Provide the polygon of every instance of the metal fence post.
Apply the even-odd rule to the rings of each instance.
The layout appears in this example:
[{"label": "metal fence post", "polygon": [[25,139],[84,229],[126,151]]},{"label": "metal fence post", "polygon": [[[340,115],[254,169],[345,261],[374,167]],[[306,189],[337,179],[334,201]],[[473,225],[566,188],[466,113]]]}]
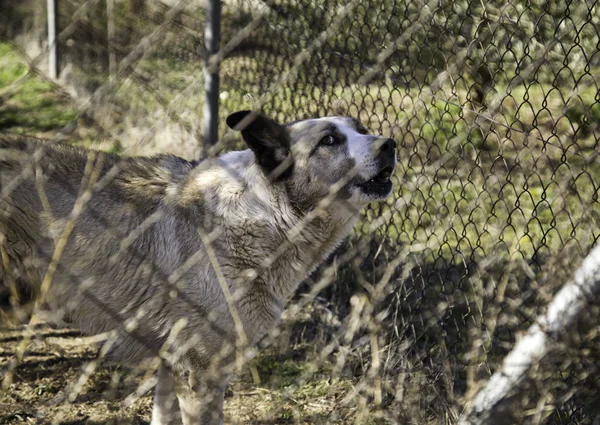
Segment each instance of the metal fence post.
[{"label": "metal fence post", "polygon": [[107,45],[108,49],[109,69],[109,76],[114,79],[117,75],[117,61],[115,49],[115,0],[106,0],[107,26]]},{"label": "metal fence post", "polygon": [[59,72],[59,58],[57,34],[58,26],[58,0],[47,0],[47,14],[48,36],[49,62],[48,61],[49,68],[48,72],[51,79],[57,79]]},{"label": "metal fence post", "polygon": [[218,114],[219,92],[219,72],[220,64],[215,61],[211,62],[211,58],[218,53],[220,42],[220,31],[221,9],[220,0],[206,0],[206,13],[205,40],[206,56],[204,73],[205,81],[205,98],[203,106],[203,134],[202,147],[205,155],[207,152],[208,146],[213,145],[217,142],[218,134]]}]

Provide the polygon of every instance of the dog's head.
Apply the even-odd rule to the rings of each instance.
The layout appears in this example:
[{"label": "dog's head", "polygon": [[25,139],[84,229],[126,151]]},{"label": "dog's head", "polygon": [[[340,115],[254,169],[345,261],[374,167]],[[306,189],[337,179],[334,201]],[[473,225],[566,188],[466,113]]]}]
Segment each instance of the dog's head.
[{"label": "dog's head", "polygon": [[228,126],[233,129],[240,130],[245,141],[254,153],[258,164],[272,181],[284,182],[288,189],[290,199],[297,204],[310,209],[317,205],[319,201],[331,195],[360,207],[372,201],[382,200],[389,196],[392,190],[391,176],[396,166],[396,144],[394,140],[368,134],[367,130],[357,120],[347,117],[330,117],[297,121],[286,124],[280,124],[258,113],[249,111],[241,111],[230,115],[227,119]]}]

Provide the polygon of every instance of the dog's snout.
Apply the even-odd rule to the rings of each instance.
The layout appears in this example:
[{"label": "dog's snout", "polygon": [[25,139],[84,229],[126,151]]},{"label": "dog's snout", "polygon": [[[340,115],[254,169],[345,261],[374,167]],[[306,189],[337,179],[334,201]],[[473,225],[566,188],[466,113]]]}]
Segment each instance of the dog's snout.
[{"label": "dog's snout", "polygon": [[392,139],[386,139],[381,145],[379,150],[383,153],[391,154],[395,153],[395,148],[396,150],[397,145],[396,141]]}]

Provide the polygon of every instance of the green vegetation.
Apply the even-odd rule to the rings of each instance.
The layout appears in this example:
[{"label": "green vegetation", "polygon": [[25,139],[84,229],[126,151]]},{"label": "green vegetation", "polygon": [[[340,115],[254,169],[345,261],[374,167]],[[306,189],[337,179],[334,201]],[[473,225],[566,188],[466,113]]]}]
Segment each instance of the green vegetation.
[{"label": "green vegetation", "polygon": [[[311,55],[298,56],[326,31],[350,2],[338,0],[296,1],[277,0],[269,3],[272,11],[221,65],[220,124],[231,111],[253,107],[259,99],[266,100],[262,110],[281,121],[342,112],[358,117],[375,132],[396,137],[399,147],[395,194],[382,207],[372,206],[356,229],[356,236],[375,236],[369,252],[356,255],[357,264],[340,264],[336,280],[321,301],[346,325],[350,293],[365,293],[373,309],[360,320],[382,319],[377,333],[379,348],[389,354],[384,363],[382,398],[389,403],[400,393],[394,413],[403,412],[402,423],[450,423],[461,398],[491,371],[514,341],[516,333],[530,323],[600,234],[599,159],[600,110],[598,46],[599,6],[588,2],[533,1],[510,4],[497,0],[487,1],[417,2],[382,0],[355,2],[356,7]],[[203,11],[191,6],[92,107],[102,129],[111,131],[110,151],[125,154],[132,145],[150,140],[158,151],[171,151],[198,138],[203,98]],[[309,370],[310,358],[286,359],[264,353],[254,363],[263,384],[249,403],[279,423],[336,423],[330,411],[342,405],[341,394],[360,393],[360,377],[332,380],[327,363]],[[6,44],[0,44],[0,128],[52,135],[75,120],[78,131],[86,126],[70,102],[50,83],[29,72],[26,63]],[[68,83],[88,94],[109,83],[105,5],[100,3],[79,18],[82,22],[64,48],[65,62],[71,65]],[[134,0],[116,3],[116,55],[120,61],[164,20],[166,10],[157,3]],[[224,3],[223,42],[228,43],[255,15],[231,7]],[[371,366],[369,343],[359,331],[346,349],[357,356],[347,362],[366,373]],[[372,288],[395,255],[406,261],[390,279],[383,301]],[[78,0],[61,9],[63,25],[83,2]],[[370,423],[375,419],[358,420],[356,410],[342,406],[349,422]],[[68,139],[88,144],[94,131],[81,138],[76,130]],[[238,139],[224,138],[223,148],[242,147]],[[372,79],[364,85],[359,80],[380,64]],[[585,385],[579,384],[563,393],[585,393]],[[556,373],[550,372],[547,387],[556,389]],[[542,395],[557,405],[567,404],[571,396],[559,400]],[[368,224],[387,217],[375,232]],[[46,394],[51,387],[38,386],[36,392]],[[311,332],[298,338],[312,343]],[[221,136],[230,135],[221,123]]]},{"label": "green vegetation", "polygon": [[8,44],[0,42],[0,130],[9,130],[13,132],[30,133],[36,134],[60,129],[77,119],[76,111],[69,98],[61,94],[53,84],[30,72],[28,66]]},{"label": "green vegetation", "polygon": [[[495,92],[511,94],[502,96],[496,113],[492,114],[487,110],[475,113],[477,107],[466,100],[466,91],[457,92],[446,100],[413,90],[404,95],[413,102],[403,102],[404,97],[396,93],[397,99],[383,98],[383,102],[367,104],[365,109],[373,111],[379,117],[390,113],[382,105],[404,105],[398,112],[399,126],[394,130],[403,145],[399,158],[396,196],[388,201],[393,218],[380,232],[395,243],[420,245],[429,261],[434,261],[441,256],[448,262],[462,262],[465,255],[480,258],[491,255],[500,259],[527,259],[559,250],[571,241],[576,241],[583,247],[590,245],[600,233],[593,222],[600,214],[596,182],[600,181],[600,166],[586,158],[593,158],[598,144],[597,136],[600,126],[597,116],[600,105],[596,100],[597,93],[593,85],[575,95],[562,97],[558,89],[547,84],[519,85],[512,89],[497,87]],[[360,92],[348,88],[336,95],[356,104]],[[439,92],[452,93],[450,86]],[[360,224],[360,231],[370,231]],[[372,220],[376,214],[366,212]]]},{"label": "green vegetation", "polygon": [[[258,402],[255,408],[259,410],[264,410],[264,414],[284,423],[300,420],[304,423],[345,423],[342,416],[347,416],[349,412],[355,409],[356,401],[342,401],[354,392],[355,381],[349,378],[341,379],[331,379],[332,366],[328,363],[321,364],[317,370],[311,370],[305,353],[299,358],[297,350],[293,360],[286,356],[278,356],[264,353],[253,362],[261,379],[261,387],[266,399]],[[387,422],[377,422],[373,415],[369,414],[360,422],[370,424]],[[330,411],[335,405],[338,412]]]}]

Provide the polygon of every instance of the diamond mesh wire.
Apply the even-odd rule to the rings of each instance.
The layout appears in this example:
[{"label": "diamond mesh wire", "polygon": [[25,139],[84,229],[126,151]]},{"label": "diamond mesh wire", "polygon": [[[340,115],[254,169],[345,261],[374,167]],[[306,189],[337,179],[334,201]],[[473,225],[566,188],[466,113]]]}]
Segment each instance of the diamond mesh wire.
[{"label": "diamond mesh wire", "polygon": [[[357,117],[372,131],[399,141],[395,191],[385,203],[368,207],[349,240],[300,289],[292,304],[275,345],[282,354],[305,352],[291,385],[261,418],[269,423],[366,423],[367,418],[394,423],[455,423],[464,405],[499,366],[522,332],[530,326],[600,237],[599,224],[600,44],[599,2],[529,1],[525,2],[431,1],[268,1],[232,0],[223,2],[220,122],[231,112],[254,107],[282,122],[318,116],[345,114]],[[106,43],[106,10],[103,1],[61,1],[60,18],[63,75],[52,91],[75,101],[73,125],[32,129],[52,138],[87,144],[85,129],[117,153],[150,153],[168,150],[192,158],[199,152],[204,25],[202,3],[141,1],[117,2],[114,41]],[[592,304],[568,343],[562,342],[530,375],[523,392],[515,392],[507,423],[592,424],[598,419],[596,307]],[[22,51],[28,73],[0,90],[0,99],[8,101],[35,77],[43,58],[18,39],[33,12],[32,3],[19,7],[14,3],[6,20],[6,33]],[[289,402],[321,373],[350,384],[351,388],[330,386],[324,397],[310,393],[304,406]],[[221,128],[222,138],[211,153],[242,146],[233,134]],[[324,398],[330,411],[306,418],[297,412]],[[109,79],[108,51],[118,57],[118,76]],[[22,128],[0,116],[2,129]],[[34,386],[37,378],[28,375],[21,382]],[[5,416],[16,422],[14,409]],[[270,352],[262,359],[280,359]]]}]

